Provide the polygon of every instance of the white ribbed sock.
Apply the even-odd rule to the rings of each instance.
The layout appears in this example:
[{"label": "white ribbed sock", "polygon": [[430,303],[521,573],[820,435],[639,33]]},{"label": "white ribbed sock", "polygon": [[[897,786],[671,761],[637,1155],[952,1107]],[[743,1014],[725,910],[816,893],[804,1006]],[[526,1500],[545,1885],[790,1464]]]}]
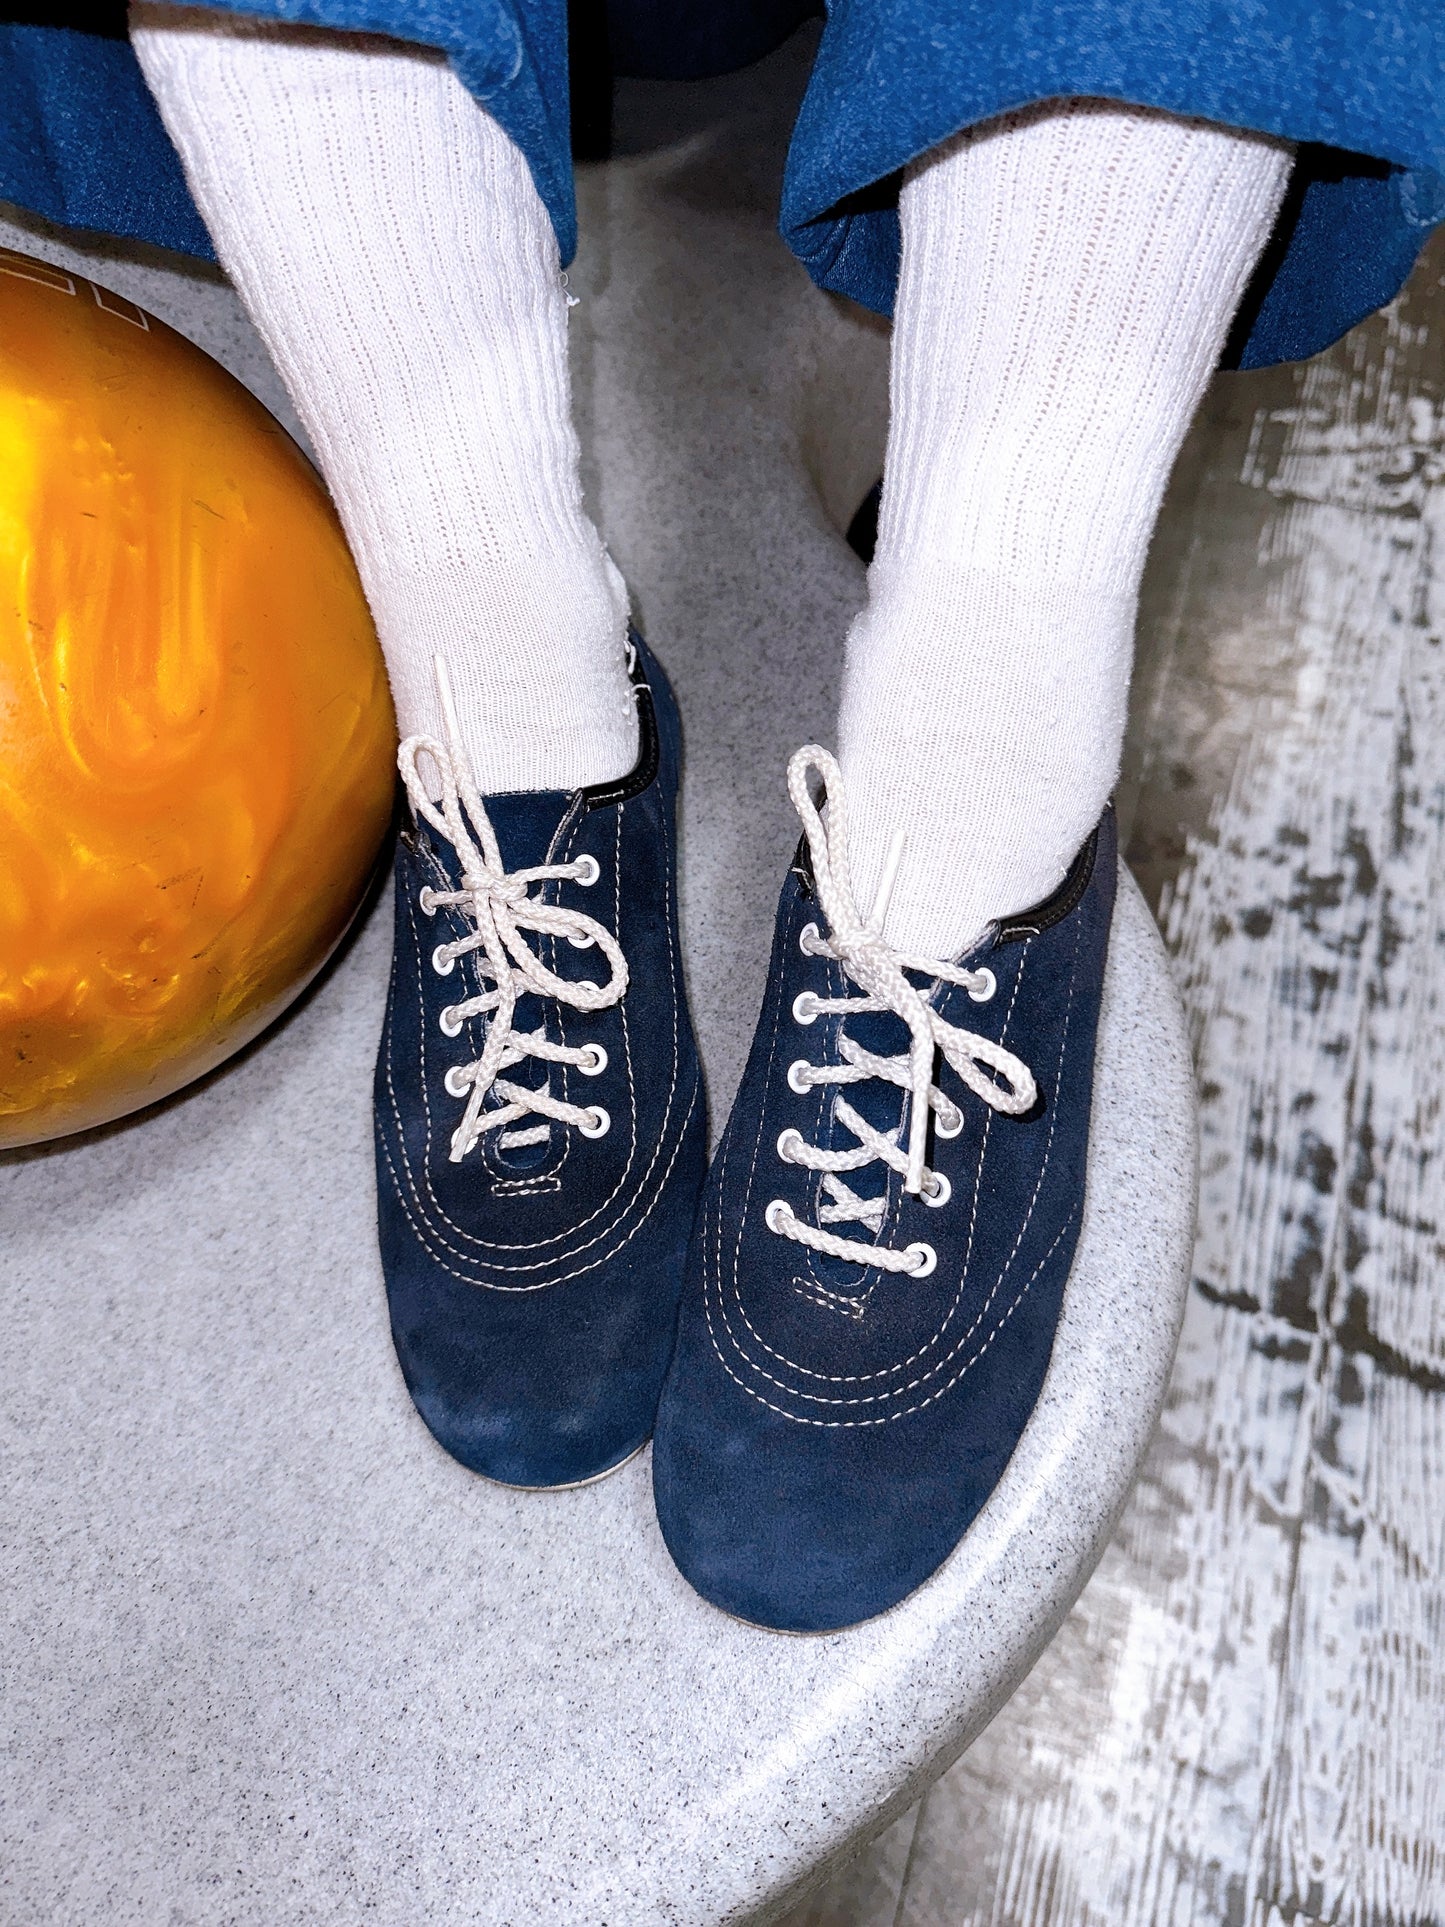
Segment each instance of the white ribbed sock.
[{"label": "white ribbed sock", "polygon": [[626,670],[626,592],[582,506],[578,450],[570,415],[565,291],[552,226],[520,152],[456,79],[442,55],[385,39],[283,26],[165,5],[134,5],[130,37],[214,241],[293,397],[336,501],[379,629],[403,735],[442,730],[432,658],[445,656],[480,790],[570,787],[622,775],[636,758],[636,723]]},{"label": "white ribbed sock", "polygon": [[892,408],[879,536],[866,607],[850,630],[839,726],[840,760],[848,791],[858,903],[869,904],[896,826],[908,839],[885,929],[901,947],[951,957],[995,918],[1028,908],[1054,888],[1099,815],[1118,775],[1140,575],[1167,478],[1283,197],[1291,152],[1264,138],[1100,101],[1049,102],[966,131],[909,169],[901,197],[903,252],[892,352]]}]

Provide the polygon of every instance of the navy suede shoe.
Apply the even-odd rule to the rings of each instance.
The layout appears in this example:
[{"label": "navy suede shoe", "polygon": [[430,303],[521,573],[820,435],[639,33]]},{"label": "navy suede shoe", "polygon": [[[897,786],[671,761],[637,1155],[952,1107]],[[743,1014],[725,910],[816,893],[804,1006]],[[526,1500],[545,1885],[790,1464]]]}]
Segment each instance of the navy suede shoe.
[{"label": "navy suede shoe", "polygon": [[[675,803],[681,741],[674,700],[657,663],[634,637],[640,754],[633,772],[619,781],[573,792],[476,796],[451,724],[451,746],[410,738],[400,757],[413,814],[395,853],[395,959],[374,1084],[380,1242],[396,1351],[415,1404],[438,1441],[463,1464],[502,1484],[536,1488],[580,1484],[620,1465],[648,1439],[671,1348],[685,1253],[706,1159],[701,1075],[685,999],[676,920]],[[417,758],[433,765],[430,802]]]},{"label": "navy suede shoe", "polygon": [[[807,832],[782,893],[766,998],[744,1077],[704,1192],[692,1245],[676,1350],[654,1438],[654,1485],[661,1530],[677,1566],[703,1598],[763,1627],[800,1632],[840,1629],[895,1606],[948,1558],[998,1482],[1036,1404],[1046,1371],[1082,1216],[1096,1031],[1115,888],[1116,837],[1109,809],[1050,901],[993,929],[960,965],[900,955],[853,906],[837,763],[815,748],[794,757],[788,781]],[[826,831],[806,787],[810,767],[824,772],[830,805]]]}]

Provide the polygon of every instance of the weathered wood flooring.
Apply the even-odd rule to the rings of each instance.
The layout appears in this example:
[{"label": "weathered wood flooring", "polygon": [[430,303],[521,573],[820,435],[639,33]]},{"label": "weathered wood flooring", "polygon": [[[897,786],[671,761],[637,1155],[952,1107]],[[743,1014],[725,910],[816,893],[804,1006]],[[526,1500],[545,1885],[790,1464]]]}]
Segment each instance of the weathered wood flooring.
[{"label": "weathered wood flooring", "polygon": [[1001,1718],[918,1807],[792,1921],[799,1927],[1290,1927],[1445,1923],[1445,1180],[1441,1170],[1445,1032],[1445,247],[1437,236],[1401,300],[1312,363],[1217,381],[1180,465],[1150,567],[1123,804],[1133,823],[1129,853],[1173,947],[1195,1035],[1202,1104],[1203,1174],[1196,1276],[1170,1399],[1143,1476],[1115,1541],[1055,1644]]}]

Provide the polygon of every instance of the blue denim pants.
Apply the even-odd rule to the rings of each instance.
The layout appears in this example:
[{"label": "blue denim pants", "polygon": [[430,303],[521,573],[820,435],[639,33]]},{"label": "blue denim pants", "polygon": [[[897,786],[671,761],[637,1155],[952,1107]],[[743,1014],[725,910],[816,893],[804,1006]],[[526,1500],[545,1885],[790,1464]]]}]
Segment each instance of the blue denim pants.
[{"label": "blue denim pants", "polygon": [[[1291,194],[1235,335],[1237,365],[1255,366],[1312,355],[1398,291],[1432,225],[1445,218],[1445,8],[1436,0],[832,0],[790,150],[781,207],[781,232],[818,283],[888,313],[900,254],[896,191],[901,168],[961,128],[1034,101],[1074,95],[1107,97],[1285,137],[1300,145]],[[0,22],[0,195],[53,219],[209,257],[210,244],[126,41],[124,0],[54,0],[49,24]],[[394,36],[444,49],[462,80],[521,147],[555,224],[564,263],[575,249],[576,219],[569,140],[567,0],[213,0],[220,9]],[[601,0],[615,71],[682,79],[730,70],[761,56],[816,10],[816,0]]]}]

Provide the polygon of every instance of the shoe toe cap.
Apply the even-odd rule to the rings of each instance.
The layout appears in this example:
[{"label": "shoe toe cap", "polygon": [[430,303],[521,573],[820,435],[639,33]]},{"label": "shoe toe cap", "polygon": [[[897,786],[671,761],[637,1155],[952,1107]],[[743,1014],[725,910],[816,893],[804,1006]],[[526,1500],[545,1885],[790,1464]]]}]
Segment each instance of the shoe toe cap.
[{"label": "shoe toe cap", "polygon": [[463,1465],[498,1483],[529,1488],[576,1484],[597,1476],[634,1453],[649,1436],[671,1339],[667,1307],[653,1302],[660,1293],[605,1288],[607,1281],[545,1303],[529,1294],[503,1295],[472,1286],[450,1307],[438,1309],[434,1278],[410,1317],[405,1292],[394,1287],[392,1305],[395,1347],[414,1403],[436,1440]]},{"label": "shoe toe cap", "polygon": [[654,1435],[654,1489],[659,1522],[672,1559],[696,1592],[723,1611],[758,1626],[789,1632],[827,1632],[859,1623],[899,1604],[945,1561],[989,1487],[983,1468],[972,1493],[921,1458],[901,1476],[892,1454],[880,1455],[867,1427],[837,1428],[820,1451],[819,1428],[770,1410],[734,1388],[733,1396],[670,1380]]}]

